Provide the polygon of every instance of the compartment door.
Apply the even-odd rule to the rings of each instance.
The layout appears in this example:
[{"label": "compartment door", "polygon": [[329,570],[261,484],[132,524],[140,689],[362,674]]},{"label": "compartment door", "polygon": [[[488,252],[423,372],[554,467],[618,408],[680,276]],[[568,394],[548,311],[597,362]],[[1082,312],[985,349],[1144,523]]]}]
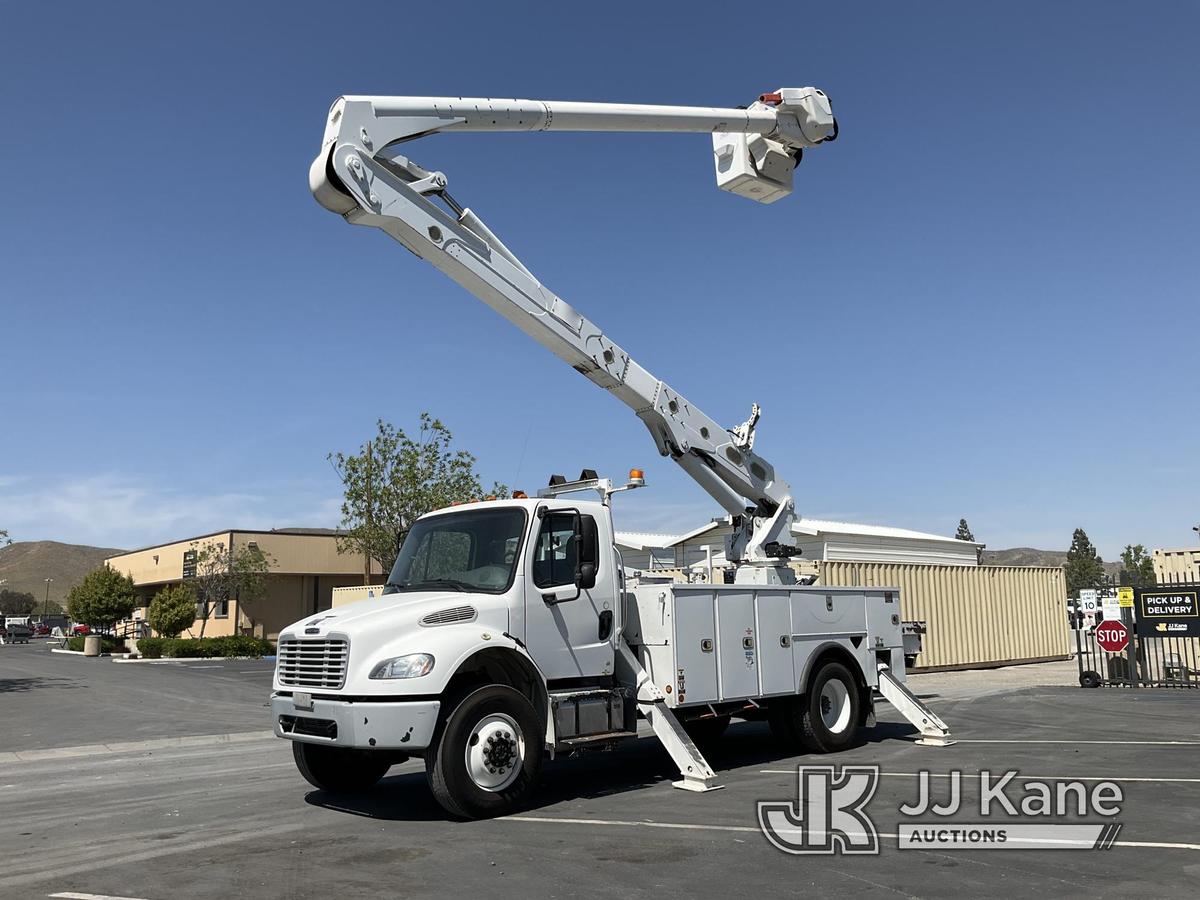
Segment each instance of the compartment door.
[{"label": "compartment door", "polygon": [[792,648],[791,604],[789,591],[760,592],[756,600],[758,649],[761,689],[762,695],[776,695],[796,692],[798,683],[794,668],[794,658]]},{"label": "compartment door", "polygon": [[[713,593],[706,591],[676,591],[673,596],[674,608],[675,654],[676,666],[674,690],[677,704],[709,703],[718,701],[716,637],[714,619]],[[656,685],[662,690],[665,683],[661,682]]]},{"label": "compartment door", "polygon": [[720,700],[734,700],[758,696],[758,650],[755,632],[754,592],[750,590],[732,590],[717,591],[718,648],[720,668]]}]

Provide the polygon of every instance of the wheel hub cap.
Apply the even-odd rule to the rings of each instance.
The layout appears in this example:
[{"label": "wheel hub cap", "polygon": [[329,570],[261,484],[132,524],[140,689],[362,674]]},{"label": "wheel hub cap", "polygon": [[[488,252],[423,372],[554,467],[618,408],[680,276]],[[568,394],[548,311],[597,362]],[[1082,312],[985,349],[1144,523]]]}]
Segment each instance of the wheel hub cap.
[{"label": "wheel hub cap", "polygon": [[836,679],[831,679],[822,686],[819,703],[822,721],[826,728],[832,733],[837,734],[843,732],[850,726],[851,706],[849,691],[844,683]]},{"label": "wheel hub cap", "polygon": [[467,773],[476,786],[486,791],[497,792],[505,789],[515,781],[522,768],[525,750],[524,736],[514,719],[504,713],[491,713],[480,720],[472,730],[465,750],[465,760]]}]

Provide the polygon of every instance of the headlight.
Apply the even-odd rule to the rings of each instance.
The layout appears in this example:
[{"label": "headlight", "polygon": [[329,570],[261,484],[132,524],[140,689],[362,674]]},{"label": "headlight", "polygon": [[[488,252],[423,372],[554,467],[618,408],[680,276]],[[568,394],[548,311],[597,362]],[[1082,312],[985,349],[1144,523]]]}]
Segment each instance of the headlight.
[{"label": "headlight", "polygon": [[427,674],[432,670],[435,661],[432,655],[420,653],[385,660],[375,666],[370,673],[369,679],[398,679],[419,677]]}]

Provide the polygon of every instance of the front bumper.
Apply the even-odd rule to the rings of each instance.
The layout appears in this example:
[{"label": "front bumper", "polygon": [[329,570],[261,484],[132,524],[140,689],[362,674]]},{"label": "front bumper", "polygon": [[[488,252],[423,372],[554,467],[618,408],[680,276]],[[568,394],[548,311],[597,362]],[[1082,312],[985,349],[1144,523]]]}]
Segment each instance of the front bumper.
[{"label": "front bumper", "polygon": [[294,696],[273,694],[271,700],[272,717],[276,736],[291,740],[364,749],[394,749],[412,752],[424,750],[429,746],[437,723],[440,701],[392,702],[344,701],[312,698],[310,708],[297,708]]}]

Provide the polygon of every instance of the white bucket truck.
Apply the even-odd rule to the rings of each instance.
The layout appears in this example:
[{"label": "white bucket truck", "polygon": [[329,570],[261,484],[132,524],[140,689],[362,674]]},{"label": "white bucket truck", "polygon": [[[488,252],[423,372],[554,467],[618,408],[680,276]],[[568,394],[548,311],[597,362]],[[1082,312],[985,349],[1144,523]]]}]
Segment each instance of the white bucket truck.
[{"label": "white bucket truck", "polygon": [[475,213],[449,196],[445,174],[421,168],[401,153],[411,139],[442,131],[687,131],[711,133],[718,186],[765,203],[787,196],[803,149],[832,140],[838,133],[827,96],[812,87],[774,91],[745,109],[704,108],[452,98],[342,97],[331,108],[321,152],[309,172],[317,201],[353,224],[375,226],[435,266],[626,405],[645,422],[661,454],[674,460],[723,507],[733,528],[725,551],[736,572],[732,585],[685,585],[627,576],[612,535],[611,496],[645,483],[639,469],[619,486],[587,469],[573,482],[556,475],[539,495],[461,505],[424,515],[407,531],[383,597],[342,606],[297,622],[280,634],[271,706],[277,735],[292,741],[297,767],[314,786],[329,790],[368,789],[399,761],[423,756],[433,794],[450,813],[468,818],[504,814],[528,798],[546,756],[611,745],[636,736],[639,718],[647,721],[682,773],[676,787],[705,792],[719,786],[696,741],[716,739],[732,717],[765,718],[782,741],[820,753],[848,747],[859,728],[873,723],[873,692],[881,691],[933,742],[945,742],[950,731],[905,689],[899,594],[896,589],[799,586],[789,563],[795,509],[790,487],[753,448],[759,408],[741,426],[727,430],[641,366],[594,324],[539,282]]}]

